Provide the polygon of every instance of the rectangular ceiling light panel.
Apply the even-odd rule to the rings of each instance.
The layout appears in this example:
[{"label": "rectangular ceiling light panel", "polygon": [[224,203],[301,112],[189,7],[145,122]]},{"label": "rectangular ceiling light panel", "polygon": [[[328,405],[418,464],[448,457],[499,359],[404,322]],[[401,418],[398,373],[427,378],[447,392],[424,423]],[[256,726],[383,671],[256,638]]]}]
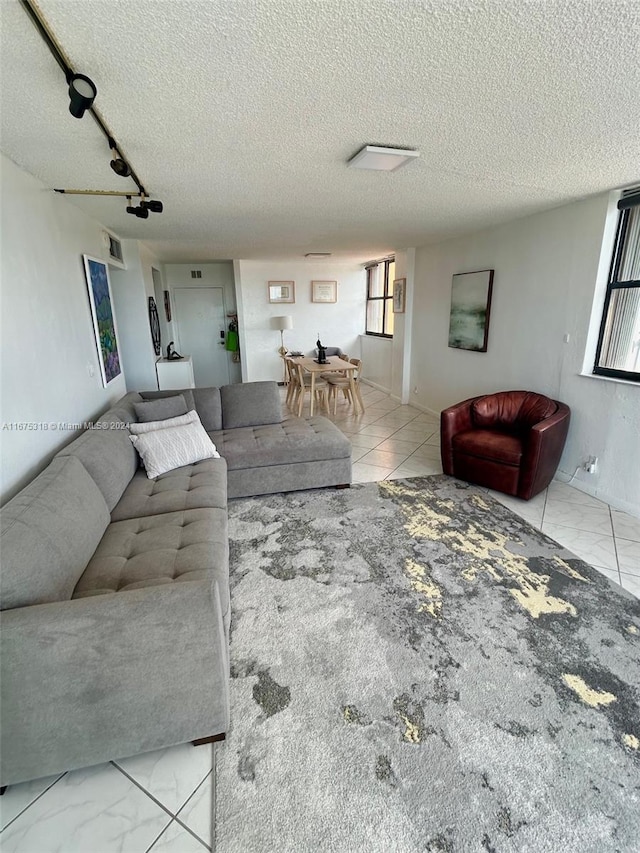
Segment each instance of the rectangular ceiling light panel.
[{"label": "rectangular ceiling light panel", "polygon": [[404,165],[412,159],[420,156],[420,152],[416,150],[380,147],[367,145],[362,148],[357,154],[348,161],[348,166],[355,168],[388,171],[393,171]]}]

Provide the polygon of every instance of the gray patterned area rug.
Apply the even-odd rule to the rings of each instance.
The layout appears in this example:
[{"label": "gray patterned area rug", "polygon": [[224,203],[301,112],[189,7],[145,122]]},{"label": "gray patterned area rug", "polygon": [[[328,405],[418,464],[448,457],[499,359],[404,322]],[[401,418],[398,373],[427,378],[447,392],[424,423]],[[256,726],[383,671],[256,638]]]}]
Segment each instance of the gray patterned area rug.
[{"label": "gray patterned area rug", "polygon": [[353,486],[350,490],[321,490],[230,501],[232,610],[231,663],[231,729],[226,742],[216,748],[216,850],[220,853],[426,853],[522,853],[636,853],[640,848],[640,603],[477,488],[441,475]]}]

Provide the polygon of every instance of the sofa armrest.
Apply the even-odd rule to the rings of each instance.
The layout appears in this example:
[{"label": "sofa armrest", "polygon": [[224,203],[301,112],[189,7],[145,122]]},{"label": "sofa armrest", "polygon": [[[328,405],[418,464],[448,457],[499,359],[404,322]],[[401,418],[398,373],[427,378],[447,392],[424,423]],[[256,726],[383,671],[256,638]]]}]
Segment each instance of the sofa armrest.
[{"label": "sofa armrest", "polygon": [[3,611],[2,618],[2,699],[1,785],[11,784],[201,738],[225,731],[228,723],[228,650],[218,589],[208,581],[192,581]]},{"label": "sofa armrest", "polygon": [[557,469],[564,447],[570,423],[570,408],[556,400],[558,407],[554,414],[535,425],[528,431],[524,444],[518,488],[518,496],[527,500],[545,488],[551,481]]},{"label": "sofa armrest", "polygon": [[453,476],[454,472],[452,443],[454,436],[458,433],[472,429],[471,405],[478,397],[473,397],[445,409],[441,413],[441,458],[444,473]]}]

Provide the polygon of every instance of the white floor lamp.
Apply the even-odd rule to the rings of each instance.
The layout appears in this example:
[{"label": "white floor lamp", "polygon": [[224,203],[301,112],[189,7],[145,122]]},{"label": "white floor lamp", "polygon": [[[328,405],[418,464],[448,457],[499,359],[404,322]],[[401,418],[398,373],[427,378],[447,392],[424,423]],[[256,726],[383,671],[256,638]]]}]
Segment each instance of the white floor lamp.
[{"label": "white floor lamp", "polygon": [[284,316],[278,316],[273,318],[273,324],[274,328],[280,331],[281,337],[281,345],[278,351],[283,360],[284,381],[285,385],[287,382],[287,375],[286,366],[284,363],[284,359],[288,350],[284,345],[284,331],[293,328],[293,318],[289,314]]}]

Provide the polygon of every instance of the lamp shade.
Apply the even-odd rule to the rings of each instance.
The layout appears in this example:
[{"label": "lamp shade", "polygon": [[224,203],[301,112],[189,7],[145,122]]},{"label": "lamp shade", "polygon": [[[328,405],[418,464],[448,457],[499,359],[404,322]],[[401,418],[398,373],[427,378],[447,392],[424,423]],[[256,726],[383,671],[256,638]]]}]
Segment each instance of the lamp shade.
[{"label": "lamp shade", "polygon": [[293,318],[289,314],[284,316],[278,316],[273,318],[274,328],[281,331],[287,330],[293,328]]}]

